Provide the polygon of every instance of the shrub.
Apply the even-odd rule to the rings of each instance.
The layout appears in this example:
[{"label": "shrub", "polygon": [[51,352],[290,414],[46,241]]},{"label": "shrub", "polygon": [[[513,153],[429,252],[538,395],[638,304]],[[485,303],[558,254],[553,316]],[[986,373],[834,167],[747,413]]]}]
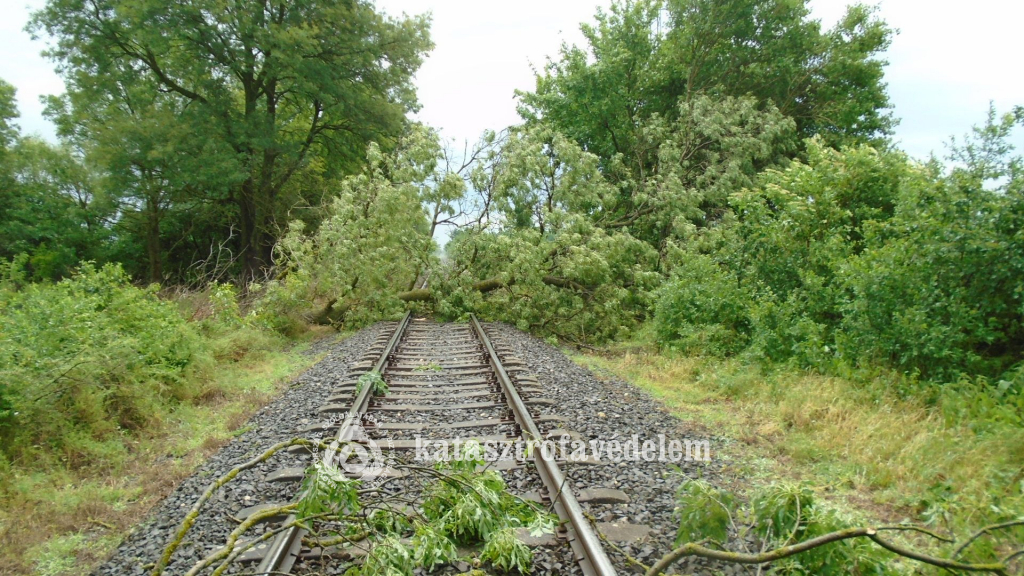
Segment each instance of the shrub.
[{"label": "shrub", "polygon": [[655,331],[659,342],[670,347],[685,351],[701,351],[716,354],[728,354],[738,352],[749,342],[751,294],[740,285],[735,275],[706,256],[693,255],[684,259],[675,269],[672,277],[658,290],[654,318]]},{"label": "shrub", "polygon": [[[1024,242],[1019,232],[1024,222],[1024,159],[1011,156],[1007,138],[1017,119],[1008,115],[998,120],[992,112],[988,124],[951,150],[956,166],[947,172],[938,162],[920,166],[898,152],[883,152],[864,146],[835,151],[810,141],[806,162],[794,162],[784,170],[768,170],[760,176],[756,187],[732,195],[733,219],[700,232],[674,256],[679,263],[659,293],[653,325],[661,343],[673,348],[717,354],[746,353],[756,358],[834,372],[854,368],[887,367],[931,383],[998,382],[1015,381],[1005,374],[1020,363],[1024,352]],[[1017,388],[1007,384],[992,397],[1014,404]],[[1019,417],[1015,413],[998,416],[1001,421]]]},{"label": "shrub", "polygon": [[115,436],[123,429],[140,429],[161,416],[164,403],[189,399],[199,391],[187,374],[206,359],[199,334],[180,315],[173,304],[158,299],[153,288],[142,289],[131,285],[120,265],[104,265],[101,269],[86,263],[70,278],[54,284],[32,284],[19,291],[7,288],[0,293],[0,378],[4,383],[0,413],[5,452],[11,454],[37,444],[64,452],[71,461],[99,450],[94,441]]},{"label": "shrub", "polygon": [[955,179],[921,190],[907,189],[895,219],[869,229],[868,249],[845,267],[842,280],[852,296],[843,306],[842,345],[851,356],[880,359],[908,371],[917,371],[929,378],[955,379],[962,373],[997,376],[1018,361],[1024,348],[1024,325],[1020,322],[1024,303],[1019,287],[1024,279],[1024,246],[1019,231],[1024,220],[1024,203],[1019,195],[985,189],[981,181],[967,182]]}]

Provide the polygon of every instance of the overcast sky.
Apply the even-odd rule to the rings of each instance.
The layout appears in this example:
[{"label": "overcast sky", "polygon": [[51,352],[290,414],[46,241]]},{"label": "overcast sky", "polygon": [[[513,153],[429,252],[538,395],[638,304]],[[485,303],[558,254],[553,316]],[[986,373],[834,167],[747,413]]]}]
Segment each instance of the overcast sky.
[{"label": "overcast sky", "polygon": [[[895,136],[905,150],[921,158],[933,150],[941,153],[950,134],[960,135],[982,121],[991,99],[1001,112],[1024,102],[1024,75],[1020,74],[1019,26],[1024,20],[1024,2],[1015,0],[882,0],[879,4],[883,18],[900,31],[886,57],[891,63],[885,74],[896,115],[902,120]],[[519,0],[515,2],[485,2],[478,0],[378,0],[378,5],[391,14],[433,12],[432,35],[436,46],[416,77],[422,107],[419,118],[455,140],[475,140],[483,129],[500,129],[517,122],[513,90],[530,88],[534,85],[531,65],[542,66],[547,55],[555,55],[561,42],[583,43],[578,23],[591,20],[597,6],[610,3],[584,0]],[[62,92],[63,86],[50,63],[38,54],[45,47],[22,30],[31,11],[43,5],[44,0],[0,0],[4,20],[0,21],[0,77],[17,86],[22,130],[53,139],[53,128],[41,115],[40,95]],[[844,10],[846,0],[810,0],[814,15],[830,26]],[[1017,133],[1018,150],[1024,149],[1024,134]]]}]

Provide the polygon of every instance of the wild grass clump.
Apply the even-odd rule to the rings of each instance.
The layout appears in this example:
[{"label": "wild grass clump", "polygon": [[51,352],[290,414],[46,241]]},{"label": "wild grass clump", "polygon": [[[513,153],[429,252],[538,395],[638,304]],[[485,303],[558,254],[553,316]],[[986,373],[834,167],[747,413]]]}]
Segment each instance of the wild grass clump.
[{"label": "wild grass clump", "polygon": [[611,372],[650,391],[687,420],[696,421],[741,442],[730,446],[740,468],[762,469],[766,459],[786,463],[760,472],[765,478],[794,477],[827,487],[832,495],[858,509],[868,500],[874,503],[872,510],[890,521],[908,516],[941,527],[960,528],[1024,516],[1024,427],[993,417],[989,407],[1001,404],[982,400],[989,386],[946,386],[943,403],[930,403],[915,395],[901,396],[897,390],[915,385],[897,373],[880,371],[873,375],[859,374],[856,379],[830,376],[784,366],[763,367],[737,359],[717,359],[657,353],[636,344],[622,347],[605,356],[587,355],[579,359],[586,365]]}]

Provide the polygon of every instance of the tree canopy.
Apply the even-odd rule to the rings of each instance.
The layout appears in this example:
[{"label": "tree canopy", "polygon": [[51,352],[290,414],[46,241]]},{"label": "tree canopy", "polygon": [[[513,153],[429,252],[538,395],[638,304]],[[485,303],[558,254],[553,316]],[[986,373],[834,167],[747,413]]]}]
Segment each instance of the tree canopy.
[{"label": "tree canopy", "polygon": [[185,2],[130,2],[119,0],[52,0],[33,17],[32,27],[57,39],[49,54],[57,63],[69,90],[64,102],[53,108],[67,134],[80,135],[82,147],[99,149],[95,151],[147,224],[151,276],[160,276],[159,222],[169,207],[184,196],[183,208],[193,212],[204,202],[223,212],[212,220],[220,240],[237,228],[235,246],[240,252],[245,276],[252,277],[270,264],[272,248],[286,212],[318,189],[307,181],[342,176],[358,169],[369,141],[389,149],[404,130],[405,114],[418,106],[410,80],[430,45],[427,17],[393,19],[376,11],[371,2],[339,0],[256,2],[245,0],[192,0]]},{"label": "tree canopy", "polygon": [[[891,30],[865,6],[853,5],[832,30],[823,31],[802,0],[650,1],[614,2],[609,11],[598,11],[595,24],[582,26],[588,47],[566,46],[538,73],[536,91],[520,93],[520,112],[529,124],[542,124],[572,139],[600,159],[603,173],[620,189],[617,198],[607,206],[606,223],[630,227],[634,234],[661,249],[681,222],[679,208],[689,205],[688,221],[706,227],[725,211],[727,194],[749,184],[753,176],[764,169],[783,165],[803,149],[802,139],[816,136],[833,146],[863,143],[883,145],[893,125],[882,72],[885,62],[879,57],[891,38]],[[688,191],[686,200],[667,195],[667,180]]]},{"label": "tree canopy", "polygon": [[876,362],[942,379],[962,374],[997,376],[1015,368],[1021,349],[1017,266],[1015,228],[1021,166],[1006,138],[1024,114],[991,115],[975,134],[952,143],[949,164],[918,164],[897,151],[888,139],[894,124],[883,76],[885,50],[894,32],[868,7],[853,4],[830,30],[812,18],[805,0],[620,0],[582,27],[586,46],[566,46],[538,72],[535,90],[518,94],[523,124],[484,134],[477,146],[454,152],[436,131],[406,118],[417,106],[411,80],[430,44],[427,17],[390,18],[365,1],[254,2],[238,0],[192,0],[176,3],[105,0],[50,0],[31,25],[56,39],[49,53],[68,83],[68,94],[48,101],[63,142],[57,147],[19,136],[11,86],[0,85],[1,174],[11,191],[0,204],[6,258],[19,257],[37,278],[60,278],[83,259],[120,261],[136,279],[169,283],[234,279],[254,295],[259,316],[286,330],[296,313],[316,322],[359,324],[412,304],[451,318],[477,312],[514,322],[526,330],[580,342],[617,338],[650,322],[660,345],[717,354],[749,353],[824,369],[837,363]]}]

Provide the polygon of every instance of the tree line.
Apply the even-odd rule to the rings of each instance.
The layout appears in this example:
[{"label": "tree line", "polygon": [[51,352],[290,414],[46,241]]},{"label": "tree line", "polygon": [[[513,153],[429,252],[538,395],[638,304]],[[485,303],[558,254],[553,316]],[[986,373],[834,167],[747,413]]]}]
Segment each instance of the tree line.
[{"label": "tree line", "polygon": [[[622,0],[582,26],[585,46],[565,46],[537,72],[535,89],[517,94],[522,124],[482,135],[476,144],[457,150],[434,130],[407,118],[417,105],[411,79],[430,46],[428,17],[391,18],[367,2],[190,0],[184,3],[52,0],[32,20],[31,28],[54,39],[48,53],[67,82],[67,93],[48,102],[62,140],[54,146],[17,134],[10,86],[3,89],[3,175],[10,191],[3,206],[4,258],[19,256],[33,278],[65,277],[81,260],[120,262],[136,281],[184,284],[230,279],[254,295],[277,329],[288,331],[301,321],[357,325],[414,305],[452,319],[474,312],[510,320],[529,331],[582,343],[625,337],[648,328],[660,346],[713,354],[745,354],[821,368],[879,363],[930,379],[1012,376],[1021,357],[1020,245],[1016,235],[1022,164],[1007,142],[1024,112],[990,113],[983,126],[949,146],[949,159],[918,162],[899,151],[890,139],[896,122],[884,82],[885,53],[894,32],[870,6],[852,5],[830,29],[813,19],[804,0]],[[442,251],[437,244],[442,228],[451,237]]]},{"label": "tree line", "polygon": [[[134,441],[183,408],[235,389],[209,376],[219,367],[280,346],[315,323],[351,329],[413,309],[444,319],[464,319],[471,313],[578,347],[629,339],[675,354],[738,358],[768,368],[782,365],[842,376],[844,384],[871,381],[938,406],[948,426],[1012,443],[1024,420],[1024,165],[1009,142],[1024,120],[1024,107],[989,112],[969,135],[949,141],[946,158],[910,159],[891,140],[896,119],[886,90],[884,54],[894,33],[873,8],[853,4],[830,29],[811,17],[806,0],[617,0],[582,27],[584,45],[566,45],[537,71],[535,88],[517,94],[521,122],[459,147],[409,116],[418,106],[412,79],[431,47],[428,16],[391,18],[367,0],[50,0],[33,17],[29,29],[52,40],[47,53],[66,83],[67,93],[47,98],[47,113],[59,130],[57,144],[20,134],[13,86],[0,85],[0,471],[99,470],[132,454]],[[709,518],[681,515],[681,546],[649,569],[653,575],[688,554],[820,573],[861,566],[884,574],[892,562],[856,539],[866,538],[899,555],[887,536],[814,512],[803,493],[775,494],[745,512],[725,493],[693,481],[680,488],[681,510],[708,512]],[[985,548],[962,559],[1001,562],[964,568],[960,554],[992,529],[1019,534],[1020,473],[1009,471],[984,515],[1002,523],[984,528],[946,555],[921,560],[946,569],[999,571],[1021,554]],[[689,540],[717,524],[724,545],[734,515],[787,523],[763,554],[735,555]],[[957,490],[943,479],[935,490]]]}]

